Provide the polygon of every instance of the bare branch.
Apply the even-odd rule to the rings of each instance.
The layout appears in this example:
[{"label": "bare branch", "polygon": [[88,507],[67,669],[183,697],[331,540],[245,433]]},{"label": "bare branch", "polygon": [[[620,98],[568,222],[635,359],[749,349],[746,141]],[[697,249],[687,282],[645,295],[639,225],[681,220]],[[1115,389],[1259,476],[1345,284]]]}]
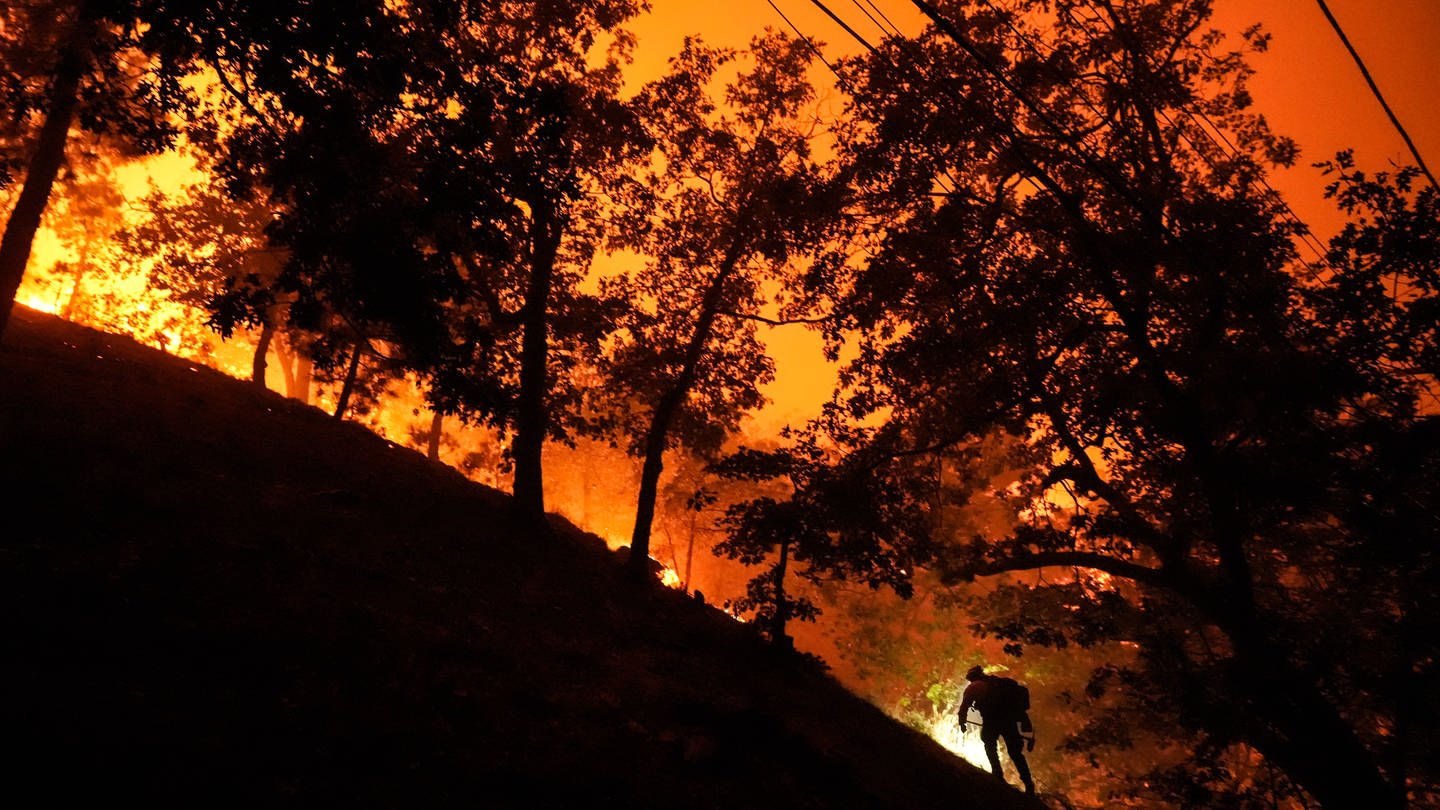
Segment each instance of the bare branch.
[{"label": "bare branch", "polygon": [[1053,567],[1080,568],[1097,571],[1145,585],[1175,591],[1180,590],[1180,584],[1162,570],[1093,552],[1067,550],[1031,553],[1020,553],[1008,559],[984,563],[963,569],[964,574],[971,577],[988,576],[1009,572],[1024,571]]},{"label": "bare branch", "polygon": [[794,318],[774,319],[759,315],[723,310],[717,312],[718,315],[738,319],[755,321],[774,326],[781,326],[799,324],[820,324],[832,322],[837,316],[833,314],[811,318]]},{"label": "bare branch", "polygon": [[218,54],[212,52],[210,62],[221,84],[232,97],[270,134],[278,137],[279,133],[266,116],[256,108],[250,100],[247,93],[237,88],[231,81],[225,71]]}]

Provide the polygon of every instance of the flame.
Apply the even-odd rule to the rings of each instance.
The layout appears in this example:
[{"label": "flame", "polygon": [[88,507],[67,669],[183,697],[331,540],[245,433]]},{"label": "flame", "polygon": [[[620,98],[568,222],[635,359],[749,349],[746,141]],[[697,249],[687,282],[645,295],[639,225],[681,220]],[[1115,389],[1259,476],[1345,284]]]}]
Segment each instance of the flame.
[{"label": "flame", "polygon": [[983,744],[980,738],[979,727],[971,723],[963,732],[954,713],[947,712],[930,722],[929,728],[921,729],[948,750],[979,768],[988,770],[989,766]]},{"label": "flame", "polygon": [[55,301],[46,301],[36,294],[29,294],[22,303],[29,308],[35,310],[51,314],[58,314],[59,308]]}]

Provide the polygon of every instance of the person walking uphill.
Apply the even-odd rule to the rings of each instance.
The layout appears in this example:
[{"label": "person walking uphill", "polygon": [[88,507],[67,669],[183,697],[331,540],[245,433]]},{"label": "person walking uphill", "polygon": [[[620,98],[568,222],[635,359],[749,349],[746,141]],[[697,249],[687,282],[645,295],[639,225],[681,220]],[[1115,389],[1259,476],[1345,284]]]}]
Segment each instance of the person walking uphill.
[{"label": "person walking uphill", "polygon": [[986,674],[981,666],[976,665],[965,674],[968,684],[963,693],[959,714],[960,725],[963,733],[968,722],[968,712],[973,706],[981,716],[980,730],[981,738],[992,773],[1003,781],[1004,777],[997,748],[998,739],[1004,738],[1009,755],[1024,785],[1026,794],[1034,795],[1035,789],[1023,748],[1028,742],[1028,748],[1033,751],[1035,740],[1029,716],[1029,693],[1027,688],[1012,679]]}]

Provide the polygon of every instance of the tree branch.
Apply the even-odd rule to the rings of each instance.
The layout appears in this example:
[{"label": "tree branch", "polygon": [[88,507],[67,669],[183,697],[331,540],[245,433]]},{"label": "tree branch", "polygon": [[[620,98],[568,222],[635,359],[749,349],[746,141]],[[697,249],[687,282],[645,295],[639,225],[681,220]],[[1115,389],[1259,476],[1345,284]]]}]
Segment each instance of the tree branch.
[{"label": "tree branch", "polygon": [[247,93],[239,89],[231,82],[224,69],[218,53],[212,51],[210,58],[211,64],[223,88],[273,137],[279,137],[280,133],[264,114],[255,107],[249,98]]},{"label": "tree branch", "polygon": [[1143,584],[1172,591],[1181,591],[1180,585],[1162,570],[1092,552],[1078,551],[1050,551],[1034,553],[1022,553],[1012,558],[985,563],[963,568],[962,573],[969,577],[987,576],[1010,572],[1032,570],[1051,567],[1083,568],[1097,571]]},{"label": "tree branch", "polygon": [[832,322],[837,315],[833,314],[812,318],[796,318],[774,319],[754,314],[741,313],[722,309],[715,314],[732,318],[755,321],[774,326],[781,326],[799,324],[820,324]]}]

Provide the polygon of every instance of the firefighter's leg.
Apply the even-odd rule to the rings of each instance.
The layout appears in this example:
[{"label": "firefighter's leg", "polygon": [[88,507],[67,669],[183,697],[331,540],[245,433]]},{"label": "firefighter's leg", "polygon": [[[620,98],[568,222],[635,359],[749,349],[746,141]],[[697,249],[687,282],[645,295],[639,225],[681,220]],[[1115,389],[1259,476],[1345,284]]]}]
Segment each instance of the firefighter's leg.
[{"label": "firefighter's leg", "polygon": [[1024,739],[1017,728],[1012,724],[1006,727],[1003,735],[1006,743],[1007,751],[1019,775],[1027,793],[1033,794],[1035,790],[1033,781],[1024,752]]},{"label": "firefighter's leg", "polygon": [[997,744],[1000,735],[998,730],[993,723],[985,723],[981,729],[981,739],[992,773],[1003,780],[1004,776],[999,757]]}]

